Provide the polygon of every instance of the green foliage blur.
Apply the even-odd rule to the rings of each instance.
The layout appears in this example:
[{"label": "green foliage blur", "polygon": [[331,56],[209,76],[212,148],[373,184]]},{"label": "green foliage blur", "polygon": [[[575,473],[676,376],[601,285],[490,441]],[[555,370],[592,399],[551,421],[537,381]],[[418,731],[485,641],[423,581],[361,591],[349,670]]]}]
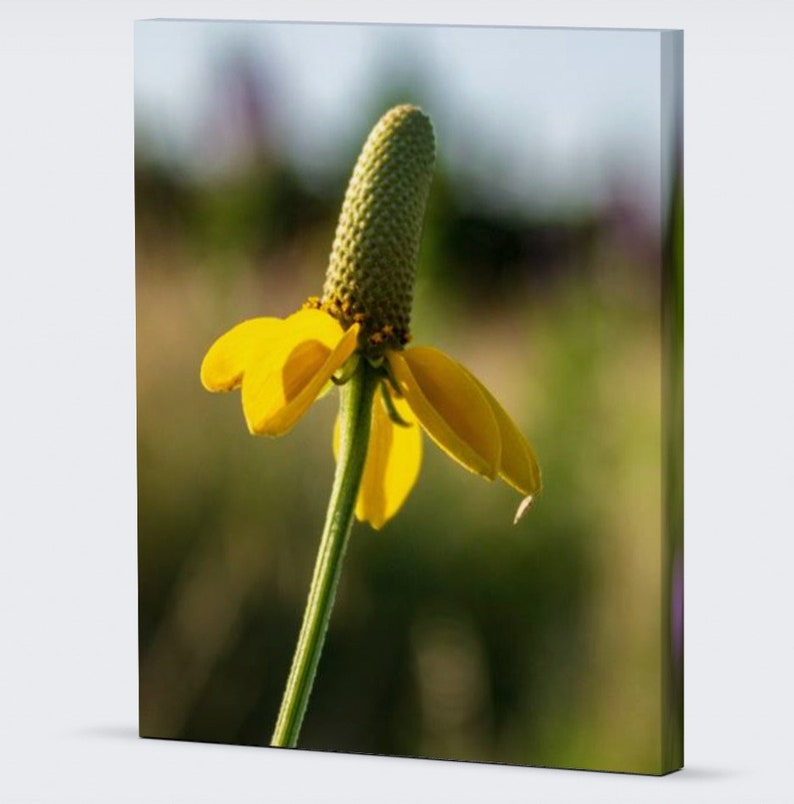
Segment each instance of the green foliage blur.
[{"label": "green foliage blur", "polygon": [[[655,773],[660,767],[662,660],[662,583],[661,234],[632,217],[631,194],[555,220],[474,204],[446,170],[442,141],[419,266],[412,342],[437,345],[469,367],[506,407],[537,449],[546,488],[522,522],[512,525],[519,495],[501,483],[490,484],[456,466],[427,439],[420,479],[404,508],[380,533],[355,524],[332,621],[300,742],[302,748]],[[244,162],[221,176],[197,180],[140,147],[136,156],[137,322],[141,733],[146,736],[266,746],[272,732],[301,619],[333,475],[331,436],[337,397],[330,393],[283,439],[252,438],[246,431],[238,393],[211,396],[199,384],[199,365],[215,337],[247,317],[288,314],[321,289],[338,210],[355,154],[323,192],[307,185],[258,128]]]}]

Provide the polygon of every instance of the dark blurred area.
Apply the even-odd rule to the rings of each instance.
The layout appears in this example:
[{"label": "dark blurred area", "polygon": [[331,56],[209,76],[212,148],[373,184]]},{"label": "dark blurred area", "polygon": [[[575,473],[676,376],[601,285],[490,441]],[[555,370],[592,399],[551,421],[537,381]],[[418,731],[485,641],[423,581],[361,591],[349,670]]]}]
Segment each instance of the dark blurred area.
[{"label": "dark blurred area", "polygon": [[[436,344],[469,367],[503,403],[538,450],[545,490],[525,519],[512,526],[517,496],[501,484],[489,484],[454,465],[427,440],[420,481],[400,514],[380,533],[356,524],[300,745],[304,748],[644,772],[659,770],[661,659],[661,230],[639,213],[631,176],[616,176],[598,206],[583,203],[555,217],[478,201],[482,194],[451,173],[441,140],[419,267],[413,325],[414,343]],[[220,63],[202,140],[206,170],[197,174],[151,150],[144,122],[140,121],[135,171],[136,199],[141,734],[148,736],[266,746],[272,732],[301,619],[333,474],[331,437],[336,395],[321,400],[289,435],[276,440],[252,438],[245,429],[238,394],[214,396],[200,388],[200,360],[215,337],[246,317],[289,314],[321,288],[342,195],[366,126],[334,176],[312,184],[285,156],[275,125],[279,95],[242,51]],[[418,83],[409,88],[382,87],[370,124],[395,101],[419,102],[432,117],[433,107]]]}]

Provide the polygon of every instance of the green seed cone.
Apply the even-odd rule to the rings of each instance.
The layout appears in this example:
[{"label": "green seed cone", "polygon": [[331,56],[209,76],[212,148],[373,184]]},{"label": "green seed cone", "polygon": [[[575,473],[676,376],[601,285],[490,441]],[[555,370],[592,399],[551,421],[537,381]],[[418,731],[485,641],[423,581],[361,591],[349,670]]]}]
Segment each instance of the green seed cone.
[{"label": "green seed cone", "polygon": [[345,195],[323,290],[323,305],[347,327],[355,321],[362,322],[363,337],[376,352],[385,347],[400,348],[408,339],[414,280],[422,226],[433,169],[435,146],[431,120],[416,106],[400,105],[387,112],[372,130],[357,161]]}]

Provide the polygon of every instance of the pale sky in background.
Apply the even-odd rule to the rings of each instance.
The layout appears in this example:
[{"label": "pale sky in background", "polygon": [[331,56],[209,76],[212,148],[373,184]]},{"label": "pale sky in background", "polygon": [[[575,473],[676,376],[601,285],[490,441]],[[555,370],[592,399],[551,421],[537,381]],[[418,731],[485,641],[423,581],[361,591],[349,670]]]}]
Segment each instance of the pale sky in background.
[{"label": "pale sky in background", "polygon": [[273,94],[274,127],[288,156],[304,175],[322,174],[347,156],[352,144],[362,140],[379,113],[377,101],[386,84],[422,86],[421,104],[434,120],[441,157],[454,172],[495,193],[502,203],[548,212],[599,201],[618,183],[631,183],[643,212],[658,214],[660,191],[660,44],[656,31],[255,23],[148,21],[135,24],[136,126],[147,143],[189,165],[211,101],[216,71],[225,57],[241,48],[254,55]]}]

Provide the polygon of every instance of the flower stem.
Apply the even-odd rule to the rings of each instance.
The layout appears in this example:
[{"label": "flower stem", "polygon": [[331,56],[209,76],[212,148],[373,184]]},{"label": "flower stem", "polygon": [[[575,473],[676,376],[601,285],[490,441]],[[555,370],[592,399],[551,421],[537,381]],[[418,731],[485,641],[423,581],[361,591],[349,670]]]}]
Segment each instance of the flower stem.
[{"label": "flower stem", "polygon": [[334,482],[300,633],[271,745],[292,747],[296,745],[322,650],[350,531],[368,447],[372,404],[378,376],[363,358],[350,380],[341,387],[339,448]]}]

